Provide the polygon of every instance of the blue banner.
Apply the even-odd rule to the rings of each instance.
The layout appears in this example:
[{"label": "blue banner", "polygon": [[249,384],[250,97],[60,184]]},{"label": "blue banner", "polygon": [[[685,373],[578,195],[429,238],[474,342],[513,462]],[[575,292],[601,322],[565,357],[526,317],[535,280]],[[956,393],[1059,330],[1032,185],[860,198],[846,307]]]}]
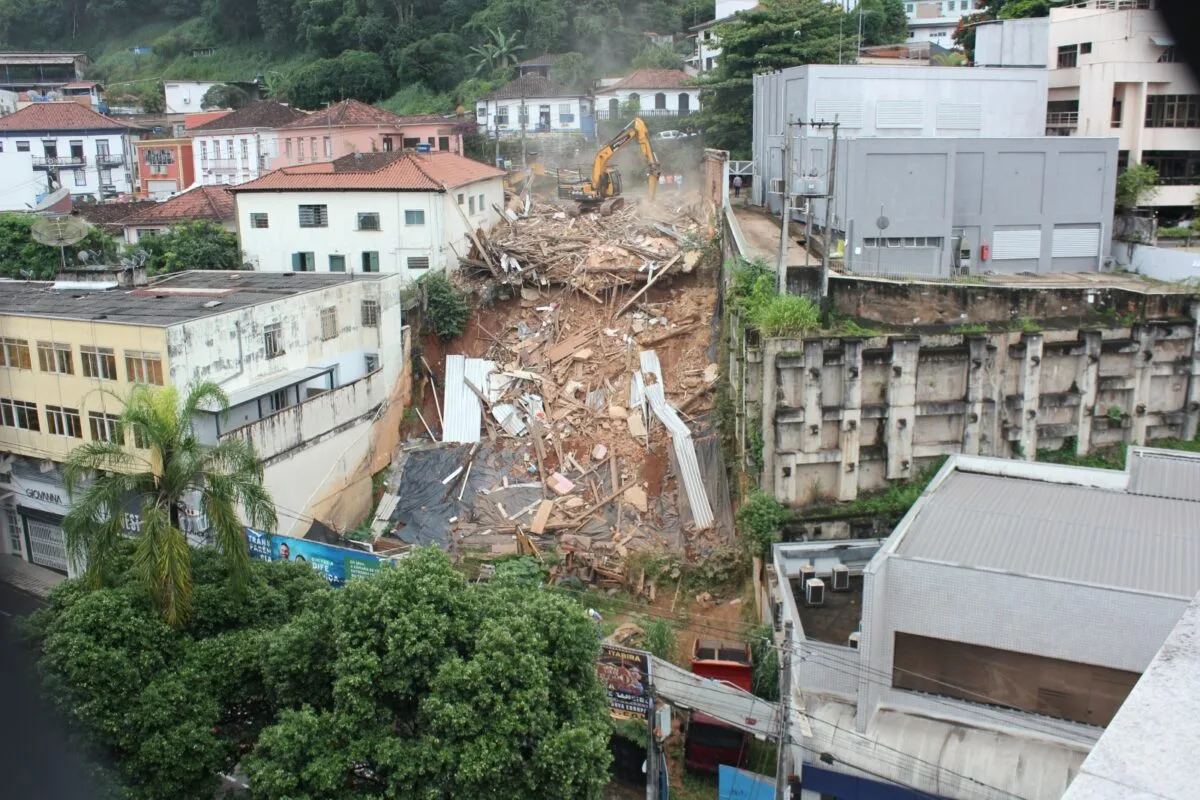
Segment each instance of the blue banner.
[{"label": "blue banner", "polygon": [[775,800],[775,782],[765,777],[726,765],[719,765],[719,800]]},{"label": "blue banner", "polygon": [[372,554],[348,548],[334,546],[314,541],[261,532],[246,527],[246,536],[251,557],[267,561],[293,561],[307,564],[322,575],[333,587],[341,587],[350,579],[375,573],[387,562]]}]

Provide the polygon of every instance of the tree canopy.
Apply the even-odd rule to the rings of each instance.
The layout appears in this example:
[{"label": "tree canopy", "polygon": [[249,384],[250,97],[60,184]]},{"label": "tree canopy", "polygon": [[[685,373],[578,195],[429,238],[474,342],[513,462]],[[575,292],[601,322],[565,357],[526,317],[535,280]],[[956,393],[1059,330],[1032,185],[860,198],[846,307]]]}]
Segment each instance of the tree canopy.
[{"label": "tree canopy", "polygon": [[469,584],[437,549],[418,550],[396,565],[332,591],[314,571],[297,563],[251,562],[247,595],[239,599],[227,592],[228,565],[214,550],[196,551],[193,613],[180,629],[164,624],[138,578],[129,545],[116,555],[117,578],[110,586],[92,591],[81,581],[68,581],[53,593],[50,608],[34,616],[33,627],[44,653],[40,665],[50,695],[80,732],[98,761],[110,763],[124,796],[132,798],[212,798],[218,772],[242,765],[255,796],[266,800],[430,798],[598,798],[608,778],[610,721],[603,692],[595,676],[597,629],[574,598],[518,579]]},{"label": "tree canopy", "polygon": [[[1,213],[0,218],[0,276],[11,278],[40,279],[52,279],[61,267],[63,256],[58,247],[41,244],[33,239],[30,230],[37,218],[31,214]],[[119,249],[115,240],[97,228],[92,228],[83,240],[64,249],[68,266],[77,264],[78,253],[85,251],[99,255],[95,257],[89,256],[89,261],[111,261],[116,258]]]},{"label": "tree canopy", "polygon": [[140,250],[146,253],[146,267],[152,273],[164,273],[190,270],[241,270],[244,264],[236,235],[218,224],[205,220],[194,220],[174,227],[162,233],[144,237],[136,245],[126,248],[133,251]]}]

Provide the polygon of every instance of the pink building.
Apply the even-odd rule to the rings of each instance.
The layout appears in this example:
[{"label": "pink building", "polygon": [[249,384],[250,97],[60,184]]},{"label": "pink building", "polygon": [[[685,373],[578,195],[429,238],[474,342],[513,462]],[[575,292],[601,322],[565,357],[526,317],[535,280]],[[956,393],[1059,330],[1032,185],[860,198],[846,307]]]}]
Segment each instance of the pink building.
[{"label": "pink building", "polygon": [[399,116],[355,100],[346,100],[294,121],[279,129],[279,155],[275,167],[306,163],[330,161],[355,152],[392,152],[427,145],[431,151],[462,154],[462,140],[453,120],[434,115],[422,116]]}]

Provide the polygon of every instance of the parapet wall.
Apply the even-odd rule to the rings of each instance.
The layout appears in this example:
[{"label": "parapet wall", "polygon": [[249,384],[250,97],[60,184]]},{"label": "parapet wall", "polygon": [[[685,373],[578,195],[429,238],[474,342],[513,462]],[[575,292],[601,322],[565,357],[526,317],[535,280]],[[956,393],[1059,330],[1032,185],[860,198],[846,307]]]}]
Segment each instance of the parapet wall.
[{"label": "parapet wall", "polygon": [[[739,419],[738,432],[746,453],[752,452],[755,429],[762,425],[762,488],[787,505],[803,505],[825,497],[848,500],[893,481],[914,477],[931,458],[954,453],[1033,459],[1039,449],[1071,448],[1078,454],[1123,442],[1142,444],[1161,438],[1195,438],[1200,418],[1200,303],[1184,295],[1120,295],[1118,290],[1094,290],[1115,302],[1141,302],[1131,313],[1165,310],[1164,321],[1146,321],[1123,327],[975,334],[935,334],[767,340],[747,346],[745,336],[731,336],[730,373]],[[1039,317],[1035,304],[1081,302],[1064,294],[1053,300],[992,292],[964,299],[974,322],[983,311],[1008,320],[1015,297],[1024,316]],[[872,306],[873,316],[902,313],[904,292],[924,292],[928,287],[886,285],[871,296],[894,305]],[[975,287],[932,292],[928,297],[953,303],[956,291],[973,292]]]}]

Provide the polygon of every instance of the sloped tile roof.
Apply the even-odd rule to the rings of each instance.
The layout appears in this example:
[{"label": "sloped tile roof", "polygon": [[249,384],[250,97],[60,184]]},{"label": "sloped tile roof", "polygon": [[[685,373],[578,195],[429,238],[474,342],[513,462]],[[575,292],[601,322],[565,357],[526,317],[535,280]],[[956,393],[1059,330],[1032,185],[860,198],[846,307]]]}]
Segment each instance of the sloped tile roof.
[{"label": "sloped tile roof", "polygon": [[193,130],[201,126],[229,115],[232,112],[228,110],[217,110],[219,111],[197,112],[189,113],[184,116],[185,130]]},{"label": "sloped tile roof", "polygon": [[277,129],[305,117],[304,113],[281,103],[271,100],[253,102],[216,119],[190,129],[195,132],[219,131],[256,128]]},{"label": "sloped tile roof", "polygon": [[684,71],[671,69],[647,69],[635,70],[631,75],[612,85],[605,88],[602,93],[606,93],[621,90],[666,89],[675,89],[680,87],[683,81],[689,77]]},{"label": "sloped tile roof", "polygon": [[281,168],[250,182],[231,187],[234,192],[257,191],[301,191],[310,190],[373,191],[441,191],[444,184],[452,188],[505,174],[503,170],[454,154],[442,152],[425,154],[404,151],[400,152],[357,153],[345,156],[334,161]]},{"label": "sloped tile roof", "polygon": [[116,202],[93,204],[81,204],[73,207],[72,214],[79,217],[92,224],[108,230],[114,229],[119,230],[124,220],[148,206],[155,205],[154,201],[131,201],[129,202]]},{"label": "sloped tile roof", "polygon": [[125,226],[144,225],[172,225],[195,220],[206,220],[219,223],[231,220],[235,217],[235,204],[232,196],[224,186],[201,186],[176,195],[164,202],[152,204],[138,210],[130,216],[121,221]]},{"label": "sloped tile roof", "polygon": [[521,76],[492,93],[487,95],[486,99],[496,100],[522,98],[579,97],[583,94],[562,86],[541,75],[530,73]]},{"label": "sloped tile roof", "polygon": [[371,106],[356,100],[346,100],[319,111],[306,115],[284,126],[288,129],[366,125],[397,125],[400,118],[391,112]]},{"label": "sloped tile roof", "polygon": [[141,130],[135,126],[123,124],[92,110],[83,104],[71,101],[41,102],[33,103],[13,113],[0,118],[0,131],[120,130]]}]

